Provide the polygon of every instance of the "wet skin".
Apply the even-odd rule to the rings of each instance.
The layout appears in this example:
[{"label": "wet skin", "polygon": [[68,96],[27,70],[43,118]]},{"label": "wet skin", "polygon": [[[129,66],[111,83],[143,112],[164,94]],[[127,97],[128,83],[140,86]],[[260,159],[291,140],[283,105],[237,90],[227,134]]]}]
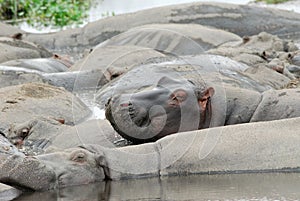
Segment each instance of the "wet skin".
[{"label": "wet skin", "polygon": [[108,101],[106,109],[106,116],[116,131],[125,138],[130,140],[135,143],[141,143],[154,141],[165,136],[173,133],[194,130],[201,128],[207,128],[209,123],[210,98],[214,93],[214,88],[206,88],[202,89],[198,88],[191,82],[187,80],[175,80],[167,77],[163,77],[159,81],[156,87],[151,90],[130,94],[117,95],[113,97]]},{"label": "wet skin", "polygon": [[0,164],[0,181],[6,183],[11,183],[20,187],[35,190],[46,190],[56,188],[62,188],[68,186],[72,186],[86,184],[104,180],[105,176],[102,166],[103,156],[89,151],[83,148],[73,148],[65,150],[62,152],[57,152],[49,154],[40,155],[35,157],[27,157],[21,154],[17,155],[0,154],[1,163]]}]

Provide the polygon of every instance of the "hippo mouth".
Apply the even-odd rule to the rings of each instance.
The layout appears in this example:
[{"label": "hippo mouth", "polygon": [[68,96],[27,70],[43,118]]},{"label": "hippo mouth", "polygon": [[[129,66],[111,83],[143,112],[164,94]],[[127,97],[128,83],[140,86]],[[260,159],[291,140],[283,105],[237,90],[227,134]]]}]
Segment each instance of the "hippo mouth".
[{"label": "hippo mouth", "polygon": [[127,111],[132,121],[139,127],[148,127],[151,122],[151,120],[149,118],[149,112],[142,108],[139,109],[137,108],[129,101],[128,103],[124,103],[120,105],[120,108],[121,106],[126,114]]},{"label": "hippo mouth", "polygon": [[107,104],[105,113],[106,117],[110,122],[114,129],[123,137],[135,143],[142,143],[150,141],[156,140],[156,136],[160,134],[164,127],[166,119],[166,113],[160,108],[155,108],[155,105],[149,109],[144,107],[134,105],[131,101],[121,103],[117,100],[112,101],[110,100]]}]

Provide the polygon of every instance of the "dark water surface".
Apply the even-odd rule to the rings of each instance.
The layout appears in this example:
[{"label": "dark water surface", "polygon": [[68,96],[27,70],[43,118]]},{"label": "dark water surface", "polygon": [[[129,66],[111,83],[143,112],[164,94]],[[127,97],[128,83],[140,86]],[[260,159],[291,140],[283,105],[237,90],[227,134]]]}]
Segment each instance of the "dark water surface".
[{"label": "dark water surface", "polygon": [[180,177],[168,177],[160,179],[156,178],[146,179],[106,182],[62,189],[58,191],[26,194],[16,199],[18,201],[42,201],[52,201],[56,200],[71,201],[125,200],[162,200],[166,201],[201,200],[240,200],[244,201],[251,200],[300,200],[300,174],[292,173],[266,173],[264,174],[243,174],[221,175],[199,175]]}]

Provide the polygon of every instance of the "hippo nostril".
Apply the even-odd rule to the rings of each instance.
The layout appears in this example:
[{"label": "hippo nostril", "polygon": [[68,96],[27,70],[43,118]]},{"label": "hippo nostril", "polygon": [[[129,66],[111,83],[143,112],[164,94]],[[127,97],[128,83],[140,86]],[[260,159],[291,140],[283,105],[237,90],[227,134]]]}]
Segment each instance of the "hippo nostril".
[{"label": "hippo nostril", "polygon": [[128,107],[130,109],[134,106],[132,104],[129,100],[128,102],[122,103],[119,105],[122,107]]},{"label": "hippo nostril", "polygon": [[105,104],[105,108],[106,106],[107,108],[110,103],[112,98],[109,98]]}]

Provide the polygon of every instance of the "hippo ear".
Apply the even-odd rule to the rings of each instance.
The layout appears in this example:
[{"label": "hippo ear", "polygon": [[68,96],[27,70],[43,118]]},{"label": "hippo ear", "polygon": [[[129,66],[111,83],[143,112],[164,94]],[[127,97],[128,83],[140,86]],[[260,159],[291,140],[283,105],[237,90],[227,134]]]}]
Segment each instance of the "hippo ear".
[{"label": "hippo ear", "polygon": [[161,77],[157,84],[157,86],[167,86],[175,84],[179,84],[179,81],[178,81],[167,76],[162,76],[164,77]]},{"label": "hippo ear", "polygon": [[198,102],[201,109],[203,112],[206,108],[207,104],[209,100],[214,94],[215,91],[214,90],[212,87],[210,87],[207,89],[202,93],[201,92],[201,97],[198,97]]}]

